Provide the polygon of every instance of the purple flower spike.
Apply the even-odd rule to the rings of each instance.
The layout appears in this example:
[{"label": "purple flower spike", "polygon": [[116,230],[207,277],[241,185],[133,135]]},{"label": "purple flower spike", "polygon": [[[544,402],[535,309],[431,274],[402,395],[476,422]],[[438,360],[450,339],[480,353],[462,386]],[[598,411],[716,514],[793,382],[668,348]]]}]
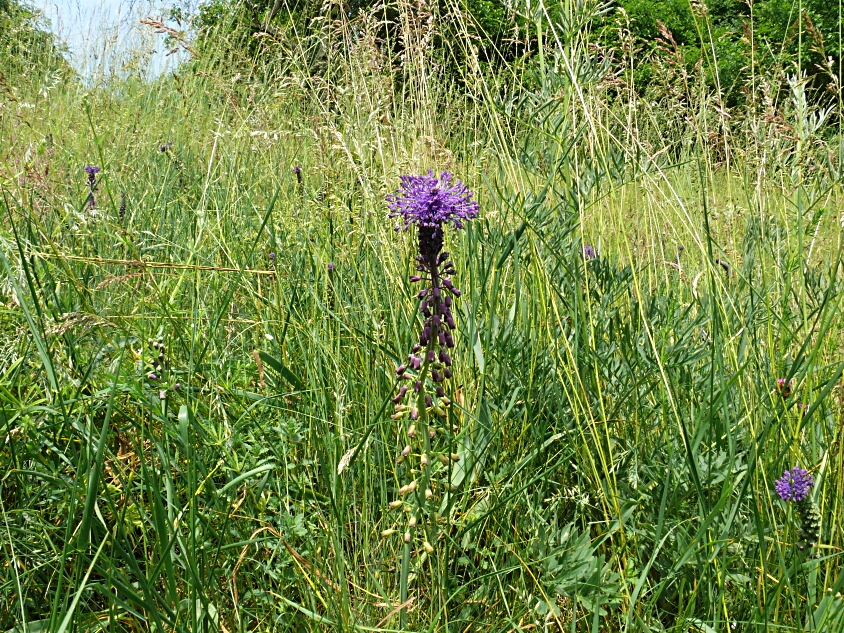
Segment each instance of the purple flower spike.
[{"label": "purple flower spike", "polygon": [[814,480],[811,474],[805,469],[796,466],[789,471],[787,469],[781,478],[775,481],[775,490],[782,500],[789,501],[798,502],[802,501],[808,497],[810,493],[810,489],[814,484]]},{"label": "purple flower spike", "polygon": [[[406,230],[416,225],[418,250],[415,259],[417,273],[409,276],[411,283],[422,282],[422,288],[414,294],[420,302],[419,310],[424,317],[424,325],[408,362],[418,372],[423,361],[436,365],[430,370],[430,378],[440,396],[444,394],[441,383],[453,374],[446,368],[453,363],[445,348],[454,347],[454,341],[449,331],[456,329],[451,310],[453,299],[460,296],[460,291],[455,288],[450,277],[456,270],[448,252],[443,251],[445,225],[461,230],[467,221],[478,216],[479,206],[466,186],[447,171],[441,172],[438,178],[430,169],[426,175],[414,176],[402,175],[399,190],[386,198],[390,208],[389,217],[400,219],[396,230]],[[422,381],[417,379],[413,386],[415,393],[425,393]],[[426,393],[425,402],[431,401]],[[447,367],[437,364],[437,359]]]},{"label": "purple flower spike", "polygon": [[84,171],[88,174],[89,178],[96,175],[100,170],[101,169],[97,166],[85,166]]}]

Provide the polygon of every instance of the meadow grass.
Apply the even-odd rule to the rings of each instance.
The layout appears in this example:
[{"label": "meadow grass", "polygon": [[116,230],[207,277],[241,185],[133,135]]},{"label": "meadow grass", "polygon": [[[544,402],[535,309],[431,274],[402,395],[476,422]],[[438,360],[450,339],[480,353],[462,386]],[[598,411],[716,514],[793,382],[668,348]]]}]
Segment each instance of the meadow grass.
[{"label": "meadow grass", "polygon": [[[381,57],[366,23],[326,22],[323,42],[279,38],[273,63],[234,60],[251,72],[225,73],[233,58],[207,55],[158,80],[115,75],[89,85],[32,76],[11,87],[0,111],[2,310],[0,314],[0,533],[0,630],[441,631],[841,631],[844,627],[841,313],[841,143],[832,125],[815,125],[819,112],[801,101],[801,84],[772,105],[781,120],[754,113],[728,128],[702,85],[691,103],[666,92],[662,102],[644,103],[606,82],[573,9],[571,33],[546,23],[547,57],[534,67],[492,75],[474,61],[457,82],[430,57],[428,23],[407,8],[396,21],[409,51],[402,65]],[[447,238],[464,294],[456,306],[455,388],[442,441],[461,458],[444,469],[427,522],[437,529],[432,553],[415,547],[403,570],[400,514],[388,508],[413,466],[395,462],[406,441],[391,416],[396,372],[418,334],[411,235],[394,232],[385,200],[403,174],[428,170],[451,169],[478,194],[481,217]],[[796,509],[774,494],[774,480],[795,464],[810,470],[822,525],[817,546],[800,552]],[[100,166],[92,209],[84,166]],[[776,388],[779,377],[793,383],[788,398]],[[596,247],[598,257],[584,258],[584,243]]]}]

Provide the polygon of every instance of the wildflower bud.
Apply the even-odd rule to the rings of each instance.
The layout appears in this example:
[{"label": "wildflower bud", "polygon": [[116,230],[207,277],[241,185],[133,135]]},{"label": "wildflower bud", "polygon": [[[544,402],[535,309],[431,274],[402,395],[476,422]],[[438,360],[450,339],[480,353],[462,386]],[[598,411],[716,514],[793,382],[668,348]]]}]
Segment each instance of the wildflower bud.
[{"label": "wildflower bud", "polygon": [[173,387],[173,388],[175,391],[179,391],[181,388],[181,387],[180,383],[175,383]]},{"label": "wildflower bud", "polygon": [[433,324],[438,328],[440,327],[441,323],[440,317],[438,315],[434,315],[432,318]]},{"label": "wildflower bud", "polygon": [[418,393],[421,391],[422,385],[421,381],[419,380],[417,380],[414,384],[414,390],[417,394]]},{"label": "wildflower bud", "polygon": [[443,388],[439,385],[437,385],[436,389],[436,393],[438,397],[439,398],[444,398],[445,394]]},{"label": "wildflower bud", "polygon": [[426,346],[428,342],[428,339],[423,330],[423,333],[420,334],[419,341],[420,346]]},{"label": "wildflower bud", "polygon": [[446,251],[443,252],[439,254],[439,263],[443,263],[445,261],[450,257],[450,253]]},{"label": "wildflower bud", "polygon": [[451,402],[449,398],[445,396],[440,396],[440,400],[442,405],[446,407],[450,406]]},{"label": "wildflower bud", "polygon": [[427,295],[428,291],[427,289],[422,289],[424,290],[420,290],[417,294],[417,298],[420,299],[424,298]]},{"label": "wildflower bud", "polygon": [[153,381],[158,379],[158,376],[154,373],[150,373],[148,376],[149,380],[153,380]]},{"label": "wildflower bud", "polygon": [[435,368],[431,372],[431,376],[432,380],[436,383],[441,381],[441,377],[439,373]]},{"label": "wildflower bud", "polygon": [[449,328],[453,330],[456,329],[456,325],[451,314],[446,315],[446,322]]},{"label": "wildflower bud", "polygon": [[442,330],[438,332],[438,338],[440,345],[447,345],[447,342],[446,333]]},{"label": "wildflower bud", "polygon": [[439,359],[441,362],[447,366],[451,366],[451,359],[449,355],[445,350],[441,349],[439,353]]},{"label": "wildflower bud", "polygon": [[408,429],[407,434],[409,438],[413,438],[415,435],[415,431],[416,431],[414,423],[413,425],[412,423]]},{"label": "wildflower bud", "polygon": [[412,352],[415,354],[421,349],[419,345],[415,343],[412,349]]},{"label": "wildflower bud", "polygon": [[407,486],[408,492],[412,492],[416,490],[416,489],[418,485],[416,479],[409,484]]},{"label": "wildflower bud", "polygon": [[420,307],[420,310],[425,318],[427,319],[431,317],[431,313],[428,307],[424,305]]},{"label": "wildflower bud", "polygon": [[398,465],[402,464],[405,460],[405,458],[402,454],[398,455],[395,461],[397,465]]},{"label": "wildflower bud", "polygon": [[405,486],[400,487],[398,491],[398,494],[402,496],[406,495],[409,491],[409,489],[408,485],[403,485]]},{"label": "wildflower bud", "polygon": [[159,394],[159,398],[162,400],[165,400],[166,398],[166,394],[165,390],[160,390]]},{"label": "wildflower bud", "polygon": [[402,506],[404,501],[400,500],[395,500],[389,503],[389,507],[392,509],[396,509]]},{"label": "wildflower bud", "polygon": [[418,419],[418,409],[414,407],[414,408],[411,409],[411,419],[414,420]]},{"label": "wildflower bud", "polygon": [[406,371],[407,367],[405,364],[401,364],[396,370],[396,375],[401,376]]},{"label": "wildflower bud", "polygon": [[432,554],[434,550],[433,546],[427,541],[423,542],[423,546],[425,550],[428,554]]},{"label": "wildflower bud", "polygon": [[451,296],[447,295],[444,298],[444,302],[446,306],[450,308],[453,302]]},{"label": "wildflower bud", "polygon": [[417,519],[416,515],[412,515],[409,519],[408,524],[410,528],[414,528],[417,524]]},{"label": "wildflower bud", "polygon": [[391,419],[394,420],[399,420],[404,417],[404,412],[398,412],[391,415]]},{"label": "wildflower bud", "polygon": [[437,431],[434,427],[429,427],[428,429],[428,433],[430,438],[433,439],[436,437]]},{"label": "wildflower bud", "polygon": [[446,417],[446,413],[444,409],[439,406],[434,406],[433,410],[436,415],[440,417]]},{"label": "wildflower bud", "polygon": [[444,286],[449,289],[453,288],[453,284],[450,278],[448,277],[443,277],[442,280],[443,286]]},{"label": "wildflower bud", "polygon": [[429,407],[433,406],[433,402],[432,398],[429,394],[425,394],[425,403],[427,407]]},{"label": "wildflower bud", "polygon": [[384,530],[380,533],[382,537],[386,538],[396,533],[396,529],[390,528],[392,529],[388,529]]},{"label": "wildflower bud", "polygon": [[417,282],[421,280],[422,279],[421,276],[417,275],[413,275],[409,277],[409,281],[412,282]]},{"label": "wildflower bud", "polygon": [[451,453],[450,457],[453,462],[458,462],[460,461],[460,457],[459,455],[455,453]]},{"label": "wildflower bud", "polygon": [[441,292],[440,288],[436,287],[434,287],[432,293],[434,297],[438,298],[441,296]]},{"label": "wildflower bud", "polygon": [[404,541],[405,543],[409,543],[411,540],[411,535],[409,531],[406,531],[404,535]]},{"label": "wildflower bud", "polygon": [[453,375],[451,370],[449,368],[445,368],[443,372],[444,375],[446,379],[450,379],[452,376]]},{"label": "wildflower bud", "polygon": [[440,462],[443,466],[448,466],[449,464],[449,459],[446,455],[442,454],[438,454],[437,457]]},{"label": "wildflower bud", "polygon": [[461,292],[459,289],[455,288],[451,288],[450,291],[455,297],[460,297],[462,293]]},{"label": "wildflower bud", "polygon": [[433,493],[431,489],[430,488],[426,488],[425,492],[425,496],[426,500],[428,500],[432,499],[433,495]]},{"label": "wildflower bud", "polygon": [[427,359],[428,357],[428,362],[434,362],[436,358],[435,352],[431,349],[432,350],[428,350]]},{"label": "wildflower bud", "polygon": [[421,367],[421,359],[417,356],[413,356],[412,363],[413,369],[418,371]]},{"label": "wildflower bud", "polygon": [[429,465],[429,459],[427,455],[428,454],[423,453],[420,458],[420,463],[422,467],[425,467]]},{"label": "wildflower bud", "polygon": [[446,341],[446,346],[450,348],[454,348],[454,342],[452,337],[449,333],[445,335]]}]

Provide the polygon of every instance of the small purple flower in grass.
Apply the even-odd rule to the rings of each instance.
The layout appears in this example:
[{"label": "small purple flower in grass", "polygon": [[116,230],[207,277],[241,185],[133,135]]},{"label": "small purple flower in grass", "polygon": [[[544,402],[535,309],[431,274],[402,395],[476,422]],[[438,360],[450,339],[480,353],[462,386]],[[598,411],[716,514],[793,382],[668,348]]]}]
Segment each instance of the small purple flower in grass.
[{"label": "small purple flower in grass", "polygon": [[794,406],[796,406],[797,411],[801,417],[805,416],[808,412],[809,409],[809,405],[805,403],[798,403]]},{"label": "small purple flower in grass", "polygon": [[299,185],[302,185],[303,181],[302,173],[302,169],[301,165],[296,164],[292,169],[292,170],[296,177]]},{"label": "small purple flower in grass", "polygon": [[595,259],[597,255],[594,247],[588,244],[583,244],[583,253],[584,259],[588,260]]},{"label": "small purple flower in grass", "polygon": [[786,399],[791,395],[792,391],[793,381],[783,378],[779,378],[776,382],[776,391],[782,398]]},{"label": "small purple flower in grass", "polygon": [[814,480],[811,474],[805,469],[795,466],[793,469],[785,471],[782,478],[775,481],[775,490],[780,497],[785,501],[801,502],[809,496],[811,487],[814,486]]},{"label": "small purple flower in grass", "polygon": [[335,269],[335,265],[331,262],[329,262],[327,266],[327,268],[329,272],[333,272]]},{"label": "small purple flower in grass", "polygon": [[92,209],[96,207],[95,194],[97,190],[96,184],[97,184],[96,174],[100,171],[100,168],[96,166],[86,166],[83,171],[87,172],[89,192],[87,202],[87,206]]}]

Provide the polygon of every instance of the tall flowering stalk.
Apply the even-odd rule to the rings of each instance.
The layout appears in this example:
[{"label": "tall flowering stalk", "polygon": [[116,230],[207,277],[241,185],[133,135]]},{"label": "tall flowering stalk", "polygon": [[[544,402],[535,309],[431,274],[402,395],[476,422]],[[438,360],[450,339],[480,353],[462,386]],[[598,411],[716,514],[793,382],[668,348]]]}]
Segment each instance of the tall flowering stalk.
[{"label": "tall flowering stalk", "polygon": [[790,470],[786,470],[781,478],[775,481],[775,490],[779,497],[784,501],[795,504],[796,512],[800,522],[798,533],[799,539],[797,543],[798,549],[802,552],[816,544],[819,540],[821,519],[818,508],[811,500],[811,489],[815,484],[813,477],[803,468],[796,466]]},{"label": "tall flowering stalk", "polygon": [[[407,517],[403,533],[404,547],[401,575],[401,601],[406,602],[411,544],[415,539],[428,554],[432,553],[436,522],[429,517],[428,503],[433,497],[434,477],[441,473],[447,475],[450,464],[459,460],[459,456],[435,445],[436,437],[447,433],[446,429],[428,422],[434,418],[444,418],[451,402],[446,393],[445,384],[452,376],[452,359],[449,350],[455,346],[453,335],[455,324],[452,311],[453,303],[461,294],[450,278],[456,271],[449,253],[443,251],[445,228],[463,229],[464,223],[478,216],[479,207],[468,187],[444,170],[437,178],[430,169],[426,175],[401,177],[401,185],[396,193],[388,196],[391,218],[399,218],[398,231],[404,231],[415,225],[417,234],[416,272],[409,281],[423,285],[416,295],[424,321],[419,337],[405,363],[396,368],[396,375],[403,382],[392,402],[396,405],[393,419],[407,423],[405,431],[408,442],[397,458],[399,464],[409,461],[404,471],[410,480],[398,490],[398,498],[390,503],[391,508],[404,510]],[[389,536],[399,531],[391,527],[381,534]],[[401,610],[402,627],[405,613]],[[422,534],[416,540],[414,532]]]}]

